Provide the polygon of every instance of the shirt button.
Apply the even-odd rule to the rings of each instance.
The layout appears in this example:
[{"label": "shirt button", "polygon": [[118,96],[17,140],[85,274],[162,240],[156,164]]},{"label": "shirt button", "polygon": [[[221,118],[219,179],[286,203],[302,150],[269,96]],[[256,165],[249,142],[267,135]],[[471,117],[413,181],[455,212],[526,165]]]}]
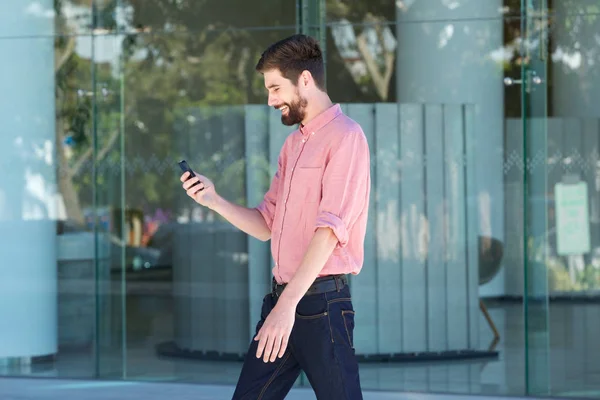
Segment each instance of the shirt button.
[{"label": "shirt button", "polygon": [[312,132],[311,135],[314,135],[315,133],[316,132]]},{"label": "shirt button", "polygon": [[303,139],[302,142],[305,143],[306,141],[306,139]]}]

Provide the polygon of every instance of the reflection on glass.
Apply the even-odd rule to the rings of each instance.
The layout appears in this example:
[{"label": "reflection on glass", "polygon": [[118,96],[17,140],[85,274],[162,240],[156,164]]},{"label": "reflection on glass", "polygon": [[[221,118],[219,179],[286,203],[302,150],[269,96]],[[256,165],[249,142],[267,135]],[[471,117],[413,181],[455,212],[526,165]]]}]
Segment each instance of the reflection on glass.
[{"label": "reflection on glass", "polygon": [[[259,202],[274,170],[276,156],[288,132],[265,104],[265,89],[253,66],[266,45],[294,33],[300,5],[314,6],[319,2],[274,1],[29,1],[9,0],[0,6],[0,50],[11,55],[0,77],[9,94],[0,111],[5,130],[0,136],[0,235],[5,265],[20,266],[0,272],[0,375],[45,374],[60,376],[174,380],[234,384],[242,356],[257,319],[257,303],[268,289],[270,257],[267,245],[246,238],[215,215],[193,204],[181,193],[176,162],[182,158],[217,181],[228,199],[250,206]],[[520,16],[522,1],[438,0],[366,1],[326,1],[327,79],[330,95],[364,128],[372,148],[373,199],[363,272],[351,282],[357,305],[356,349],[360,357],[364,388],[465,393],[524,394],[534,381],[540,391],[563,396],[589,395],[600,386],[595,378],[594,340],[600,330],[596,299],[600,285],[600,235],[599,42],[600,6],[597,0],[534,1],[523,3],[528,14]],[[449,354],[454,351],[485,358],[415,364],[405,362],[409,354]],[[34,357],[33,367],[14,362],[14,357]],[[185,361],[180,357],[186,349],[196,358]],[[524,269],[534,278],[525,289]]]},{"label": "reflection on glass", "polygon": [[[246,347],[261,304],[256,304],[267,290],[270,259],[263,243],[254,243],[219,217],[190,201],[181,190],[177,161],[184,159],[195,169],[219,183],[223,196],[239,204],[255,203],[270,181],[271,153],[279,150],[277,144],[288,132],[280,129],[270,137],[266,137],[268,118],[262,77],[253,70],[261,52],[271,43],[293,33],[293,31],[263,29],[259,31],[238,30],[209,32],[204,36],[188,34],[140,35],[133,41],[124,43],[127,56],[124,62],[125,99],[124,106],[126,191],[123,200],[128,209],[143,214],[142,247],[157,251],[158,257],[150,266],[131,270],[127,276],[127,358],[155,360],[156,354],[171,357],[174,363],[128,363],[128,373],[135,377],[171,376],[178,379],[236,382],[239,365],[235,364],[229,373],[216,377],[206,374],[212,367],[205,363],[239,360]],[[183,352],[194,354],[197,359],[195,366],[187,370],[178,368]]]},{"label": "reflection on glass", "polygon": [[[128,28],[142,29],[146,32],[161,33],[185,32],[197,34],[230,29],[245,29],[249,28],[258,30],[271,29],[295,29],[296,19],[296,0],[265,1],[253,2],[242,0],[210,0],[201,2],[189,1],[173,2],[169,0],[160,0],[149,2],[142,0],[130,0],[124,8],[124,12],[129,16]],[[201,41],[203,35],[197,35],[193,39]]]}]

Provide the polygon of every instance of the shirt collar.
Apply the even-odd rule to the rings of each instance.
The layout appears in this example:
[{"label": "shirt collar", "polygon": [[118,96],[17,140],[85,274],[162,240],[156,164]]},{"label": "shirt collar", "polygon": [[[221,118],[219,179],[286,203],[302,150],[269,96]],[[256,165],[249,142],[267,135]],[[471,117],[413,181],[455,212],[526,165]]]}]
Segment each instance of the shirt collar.
[{"label": "shirt collar", "polygon": [[317,131],[326,125],[342,113],[341,108],[339,104],[335,104],[330,107],[314,118],[305,125],[300,124],[299,129],[303,136],[309,135]]}]

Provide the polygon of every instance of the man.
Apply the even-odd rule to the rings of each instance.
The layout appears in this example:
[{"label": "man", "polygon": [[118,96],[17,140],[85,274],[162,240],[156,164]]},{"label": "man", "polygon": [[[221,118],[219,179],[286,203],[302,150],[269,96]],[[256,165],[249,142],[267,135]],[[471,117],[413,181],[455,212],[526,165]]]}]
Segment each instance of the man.
[{"label": "man", "polygon": [[200,175],[188,180],[188,173],[182,174],[183,187],[196,202],[217,212],[241,230],[263,241],[271,239],[271,249],[275,264],[273,268],[273,290],[263,300],[261,320],[257,326],[257,333],[249,348],[233,398],[237,400],[284,399],[302,370],[305,372],[318,398],[325,400],[362,399],[358,366],[353,346],[354,312],[346,275],[359,273],[362,267],[370,188],[370,161],[368,144],[360,126],[342,113],[340,106],[332,104],[324,86],[324,67],[321,50],[315,39],[302,35],[295,35],[270,46],[263,54],[255,69],[263,74],[268,94],[268,104],[281,111],[282,124],[300,126],[285,141],[278,160],[278,169],[261,204],[254,208],[246,208],[230,203],[217,194],[213,182]]}]

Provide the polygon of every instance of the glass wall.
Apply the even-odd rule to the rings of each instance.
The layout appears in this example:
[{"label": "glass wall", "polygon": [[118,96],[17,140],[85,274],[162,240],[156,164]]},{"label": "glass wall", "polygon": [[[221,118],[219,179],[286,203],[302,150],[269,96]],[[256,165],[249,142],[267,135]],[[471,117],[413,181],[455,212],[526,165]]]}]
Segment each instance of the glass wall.
[{"label": "glass wall", "polygon": [[[600,0],[371,0],[155,1],[7,0],[0,5],[0,47],[7,56],[0,77],[5,93],[1,109],[0,237],[3,241],[0,279],[0,376],[42,376],[235,384],[259,315],[262,297],[270,290],[270,245],[247,237],[219,217],[192,202],[181,189],[177,161],[182,159],[215,181],[218,191],[228,199],[250,207],[257,205],[268,187],[282,143],[291,131],[266,104],[266,91],[254,65],[267,45],[299,31],[316,36],[325,50],[328,92],[363,127],[371,148],[372,197],[363,271],[350,279],[356,312],[355,342],[364,390],[506,395],[596,396],[600,391],[600,368],[594,336],[600,333],[600,246],[600,107],[600,37]],[[302,376],[296,385],[310,385]]]}]

